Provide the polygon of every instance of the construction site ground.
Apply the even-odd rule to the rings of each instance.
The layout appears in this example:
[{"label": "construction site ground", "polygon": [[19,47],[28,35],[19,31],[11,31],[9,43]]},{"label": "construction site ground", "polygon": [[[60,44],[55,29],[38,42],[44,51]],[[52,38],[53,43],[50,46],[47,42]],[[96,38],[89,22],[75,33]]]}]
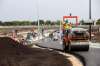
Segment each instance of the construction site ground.
[{"label": "construction site ground", "polygon": [[28,47],[21,44],[15,41],[10,38],[6,37],[1,37],[0,40],[0,66],[72,66],[71,60],[70,62],[67,58],[69,58],[65,56],[60,54],[57,52],[43,49],[35,48],[28,48]]}]

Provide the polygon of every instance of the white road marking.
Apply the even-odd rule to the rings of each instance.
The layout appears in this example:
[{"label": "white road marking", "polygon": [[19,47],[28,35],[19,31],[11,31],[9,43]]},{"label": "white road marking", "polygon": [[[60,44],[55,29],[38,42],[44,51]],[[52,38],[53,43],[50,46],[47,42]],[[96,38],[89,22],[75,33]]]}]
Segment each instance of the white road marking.
[{"label": "white road marking", "polygon": [[90,42],[90,47],[93,48],[100,48],[100,43],[94,43]]}]

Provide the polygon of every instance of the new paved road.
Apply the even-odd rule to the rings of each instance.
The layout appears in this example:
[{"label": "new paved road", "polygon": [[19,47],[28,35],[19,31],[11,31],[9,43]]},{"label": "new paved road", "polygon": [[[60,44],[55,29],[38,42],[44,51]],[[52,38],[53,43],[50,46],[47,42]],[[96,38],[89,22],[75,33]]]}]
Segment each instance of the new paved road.
[{"label": "new paved road", "polygon": [[[84,51],[80,52],[74,52],[84,57],[85,58],[86,66],[100,66],[100,44],[98,43],[90,43],[90,50],[87,52],[82,52]],[[62,49],[62,44],[61,46],[60,41],[53,41],[49,38],[45,38],[44,40],[41,40],[39,45],[46,47],[54,48],[58,49],[56,48],[61,49]]]},{"label": "new paved road", "polygon": [[90,50],[87,52],[75,52],[77,53],[84,57],[86,62],[86,66],[100,66],[100,45],[98,44],[91,45],[93,44],[90,45]]}]

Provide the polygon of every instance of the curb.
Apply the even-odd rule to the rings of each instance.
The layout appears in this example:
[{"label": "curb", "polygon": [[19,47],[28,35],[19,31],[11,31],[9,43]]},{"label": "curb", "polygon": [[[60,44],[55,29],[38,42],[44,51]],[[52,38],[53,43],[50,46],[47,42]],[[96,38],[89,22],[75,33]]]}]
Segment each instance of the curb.
[{"label": "curb", "polygon": [[[67,60],[68,58],[70,62],[71,61],[73,66],[86,66],[85,63],[85,62],[82,56],[79,55],[75,53],[69,52],[65,53],[59,50],[53,50],[55,51],[59,52],[58,53],[68,57]],[[46,49],[45,47],[41,47],[36,45],[37,46],[33,46],[36,48],[40,48],[43,49],[41,48]],[[46,48],[49,49],[51,48]]]},{"label": "curb", "polygon": [[70,60],[72,62],[73,66],[84,66],[84,63],[80,61],[82,60],[78,59],[80,58],[75,55],[70,53],[66,53],[60,52],[59,53],[65,56],[69,56],[68,60],[69,58],[69,62]]},{"label": "curb", "polygon": [[74,52],[67,52],[72,55],[74,55],[77,59],[78,57],[78,60],[84,65],[82,66],[86,66],[85,58],[79,54]]}]

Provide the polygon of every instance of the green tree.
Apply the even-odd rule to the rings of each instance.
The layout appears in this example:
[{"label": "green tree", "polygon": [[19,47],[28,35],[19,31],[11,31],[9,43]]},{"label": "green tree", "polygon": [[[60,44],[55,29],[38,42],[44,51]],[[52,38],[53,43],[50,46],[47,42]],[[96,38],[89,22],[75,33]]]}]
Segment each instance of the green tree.
[{"label": "green tree", "polygon": [[33,25],[38,25],[37,21],[34,21],[30,24]]},{"label": "green tree", "polygon": [[98,25],[100,25],[100,19],[98,19],[96,23]]},{"label": "green tree", "polygon": [[58,20],[56,21],[56,25],[60,25],[60,22],[62,21]]},{"label": "green tree", "polygon": [[39,20],[39,24],[41,25],[44,24],[44,20]]},{"label": "green tree", "polygon": [[48,20],[44,23],[47,25],[51,25],[51,21],[49,20]]},{"label": "green tree", "polygon": [[4,22],[3,25],[6,26],[21,26],[28,25],[32,25],[32,22],[30,21],[11,21],[9,22]]},{"label": "green tree", "polygon": [[[90,25],[90,23],[86,22],[83,20],[81,20],[80,23],[82,25]],[[91,23],[92,26],[94,23]]]},{"label": "green tree", "polygon": [[53,22],[51,22],[51,25],[55,25],[55,23]]},{"label": "green tree", "polygon": [[0,21],[0,26],[3,25],[2,21]]},{"label": "green tree", "polygon": [[80,24],[83,25],[84,25],[85,20],[84,22],[84,20],[80,20]]}]

